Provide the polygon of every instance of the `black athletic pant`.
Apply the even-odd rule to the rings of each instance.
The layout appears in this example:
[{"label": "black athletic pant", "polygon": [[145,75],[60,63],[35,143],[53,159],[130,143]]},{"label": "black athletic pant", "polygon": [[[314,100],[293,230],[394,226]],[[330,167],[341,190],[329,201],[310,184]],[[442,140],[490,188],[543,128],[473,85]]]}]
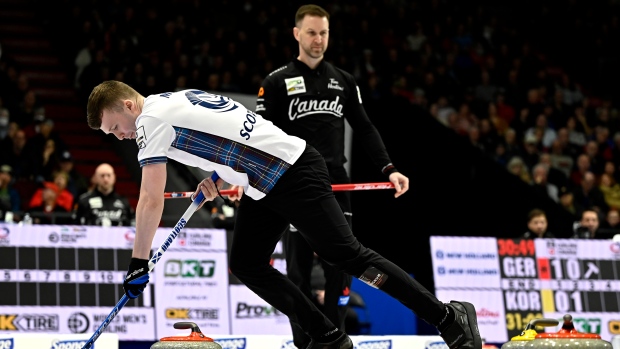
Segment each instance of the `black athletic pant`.
[{"label": "black athletic pant", "polygon": [[[289,225],[283,237],[284,250],[287,266],[287,277],[296,284],[307,297],[314,299],[311,281],[314,262],[314,252],[303,236],[295,229],[291,230]],[[321,309],[328,319],[341,330],[346,331],[345,320],[348,308],[348,300],[352,279],[351,275],[337,270],[319,257],[323,272],[325,283],[324,287],[325,293],[324,303]],[[350,193],[345,191],[341,191],[334,194],[345,217],[350,227],[352,227]],[[291,322],[294,345],[298,348],[305,348],[309,345],[311,338],[296,323]],[[339,171],[332,171],[332,183],[346,184],[350,182],[344,168]]]},{"label": "black athletic pant", "polygon": [[290,223],[297,227],[317,255],[336,268],[384,291],[411,309],[422,319],[436,326],[445,314],[445,306],[431,293],[403,270],[374,251],[363,246],[354,236],[334,196],[326,166],[322,156],[313,148],[309,146],[296,163],[290,167],[266,196],[258,201],[243,195],[239,206],[230,255],[229,268],[244,284],[264,300],[289,317],[290,321],[298,325],[311,337],[318,338],[336,327],[291,280],[270,265],[270,258],[285,229]]}]

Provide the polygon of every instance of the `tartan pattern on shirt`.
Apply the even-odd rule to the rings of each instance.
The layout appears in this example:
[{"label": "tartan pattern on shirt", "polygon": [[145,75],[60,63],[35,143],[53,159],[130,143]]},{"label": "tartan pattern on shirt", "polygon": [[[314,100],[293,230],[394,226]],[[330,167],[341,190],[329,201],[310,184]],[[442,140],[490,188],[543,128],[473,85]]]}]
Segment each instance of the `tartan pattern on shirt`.
[{"label": "tartan pattern on shirt", "polygon": [[163,157],[159,156],[157,157],[153,157],[145,159],[139,161],[140,167],[142,167],[146,165],[162,163],[167,163],[168,158],[167,157]]},{"label": "tartan pattern on shirt", "polygon": [[288,163],[274,156],[259,150],[223,137],[194,130],[178,127],[174,127],[177,136],[170,146],[180,150],[205,159],[211,162],[228,166],[237,172],[244,173],[248,176],[249,185],[254,188],[266,194],[271,190],[277,181],[290,166]]}]

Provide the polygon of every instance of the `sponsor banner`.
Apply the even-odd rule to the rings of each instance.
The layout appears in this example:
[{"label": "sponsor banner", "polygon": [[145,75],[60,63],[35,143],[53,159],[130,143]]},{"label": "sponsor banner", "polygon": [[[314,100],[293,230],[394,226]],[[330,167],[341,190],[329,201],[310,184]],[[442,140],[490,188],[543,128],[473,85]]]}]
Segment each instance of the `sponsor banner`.
[{"label": "sponsor banner", "polygon": [[[355,349],[409,349],[413,348],[424,349],[449,349],[440,336],[411,336],[395,335],[393,336],[350,336]],[[290,335],[252,335],[244,336],[222,335],[216,336],[209,336],[224,349],[296,349]]]},{"label": "sponsor banner", "polygon": [[[86,343],[92,335],[69,335],[65,334],[61,335],[44,334],[30,335],[20,334],[8,335],[0,334],[0,349],[30,349],[34,348],[41,349],[81,349]],[[119,349],[119,339],[117,335],[108,333],[102,333],[97,339],[91,348],[94,349]]]},{"label": "sponsor banner", "polygon": [[31,246],[42,247],[59,247],[66,248],[70,247],[83,248],[127,248],[133,246],[133,242],[135,234],[135,229],[131,227],[76,226],[48,225],[26,225],[0,224],[0,246],[4,246],[27,247]]},{"label": "sponsor banner", "polygon": [[[110,313],[111,308],[97,307],[65,307],[3,306],[0,310],[0,334],[8,335],[27,334],[86,334],[88,339],[98,328]],[[153,309],[149,308],[141,308],[126,306],[116,316],[108,326],[104,333],[114,334],[121,340],[152,340],[155,336],[154,329],[155,327]]]},{"label": "sponsor banner", "polygon": [[509,314],[505,314],[503,301],[501,293],[490,290],[486,291],[482,290],[466,290],[442,289],[436,291],[437,298],[446,303],[452,300],[471,302],[475,306],[480,333],[483,341],[491,343],[503,343],[509,340],[506,331],[506,319]]},{"label": "sponsor banner", "polygon": [[232,333],[255,334],[265,334],[266,330],[270,334],[290,335],[292,333],[288,317],[263,300],[245,286],[241,285],[230,285],[230,309],[232,328]]},{"label": "sponsor banner", "polygon": [[444,237],[432,236],[430,242],[435,284],[435,288],[448,288],[452,287],[467,288],[499,288],[500,283],[499,262],[496,238],[478,238]]},{"label": "sponsor banner", "polygon": [[157,338],[168,336],[179,336],[178,330],[172,328],[175,322],[195,322],[204,333],[230,334],[228,299],[228,272],[227,255],[225,251],[215,252],[173,249],[168,251],[156,266],[154,271],[156,278],[155,294],[157,326]]},{"label": "sponsor banner", "polygon": [[596,240],[574,239],[535,239],[536,249],[536,256],[539,258],[558,258],[567,259],[571,258],[586,259],[593,259],[602,260],[611,259],[615,260],[620,258],[620,242],[615,242],[612,240]]},{"label": "sponsor banner", "polygon": [[154,238],[152,247],[156,250],[168,239],[172,232],[177,232],[178,234],[174,240],[170,245],[169,248],[178,248],[192,250],[192,249],[204,251],[220,251],[224,252],[227,250],[226,231],[222,229],[185,228],[173,227],[175,228],[158,228]]},{"label": "sponsor banner", "polygon": [[[0,246],[9,246],[24,247],[28,246],[45,247],[51,247],[102,248],[116,248],[120,249],[133,247],[135,236],[135,227],[74,226],[50,225],[28,225],[0,224]],[[224,230],[216,229],[184,228],[178,230],[179,234],[170,247],[198,248],[209,250],[226,250],[226,238]],[[153,241],[153,248],[158,249],[175,228],[159,228]]]}]

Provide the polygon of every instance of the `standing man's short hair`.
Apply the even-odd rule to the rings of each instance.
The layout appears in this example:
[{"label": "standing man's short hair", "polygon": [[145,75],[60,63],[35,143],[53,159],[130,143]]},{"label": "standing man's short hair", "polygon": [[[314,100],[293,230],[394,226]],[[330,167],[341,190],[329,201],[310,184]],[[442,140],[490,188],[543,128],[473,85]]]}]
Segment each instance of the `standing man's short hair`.
[{"label": "standing man's short hair", "polygon": [[300,22],[307,16],[326,17],[329,22],[330,17],[329,13],[321,7],[317,5],[311,4],[307,4],[309,5],[304,5],[299,8],[296,13],[295,18],[295,26]]}]

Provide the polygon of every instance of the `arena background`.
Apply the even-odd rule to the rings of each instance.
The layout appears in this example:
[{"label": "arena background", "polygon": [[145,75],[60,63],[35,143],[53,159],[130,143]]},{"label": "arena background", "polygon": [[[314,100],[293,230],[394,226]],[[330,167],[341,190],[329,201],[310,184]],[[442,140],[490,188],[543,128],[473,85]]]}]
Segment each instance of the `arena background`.
[{"label": "arena background", "polygon": [[[559,237],[570,237],[574,221],[550,198],[538,196],[529,185],[507,172],[505,168],[469,144],[468,140],[447,128],[431,116],[426,108],[389,95],[367,104],[368,113],[381,134],[396,167],[411,179],[410,192],[395,201],[388,190],[353,192],[354,218],[354,231],[362,243],[374,249],[416,276],[419,281],[433,289],[429,242],[430,235],[516,237],[524,231],[527,212],[535,207],[544,209],[549,217],[550,229]],[[435,17],[425,19],[446,25],[448,17],[478,28],[484,24],[475,20],[494,14],[508,39],[520,42],[529,42],[534,50],[545,56],[549,64],[567,71],[591,95],[618,101],[618,57],[608,45],[601,45],[599,53],[592,50],[591,42],[613,42],[612,38],[618,38],[618,1],[592,2],[574,0],[560,4],[550,1],[477,1],[471,2],[449,1],[387,1],[316,1],[329,9],[353,9],[374,15],[375,35],[361,38],[373,41],[378,35],[387,36],[394,35],[414,21],[424,19],[430,9]],[[45,35],[53,44],[49,55],[57,58],[64,72],[72,77],[76,48],[83,46],[76,30],[81,24],[70,21],[89,15],[94,8],[105,14],[96,25],[106,26],[121,20],[124,1],[32,1],[0,0],[0,6],[11,11],[30,11],[35,17],[24,16],[42,27]],[[265,7],[267,20],[292,23],[294,11],[301,2],[223,1],[216,3],[198,1],[202,12],[194,13],[191,19],[219,23],[232,19],[243,20],[234,13],[244,6]],[[354,133],[350,163],[353,182],[377,182],[386,180],[377,169],[369,164]],[[5,21],[0,41],[3,45],[3,59],[12,56],[17,65],[23,64],[8,42],[14,38],[28,40],[28,34],[12,32]],[[603,18],[614,25],[609,27],[609,38],[589,37],[588,29]],[[139,184],[139,175],[133,154],[117,153],[134,182]],[[347,17],[346,10],[334,15],[331,29],[333,37],[346,37],[353,27],[342,26],[338,16]],[[171,190],[191,190],[195,185],[190,177],[180,175]],[[46,81],[40,90],[63,92],[69,85],[64,78],[57,83]],[[192,1],[170,1],[157,8],[172,11],[191,5]],[[326,55],[328,60],[336,60],[336,53],[347,49],[332,43]],[[255,37],[269,37],[268,26],[258,27],[250,25]],[[90,91],[77,89],[74,107],[85,109],[82,96]],[[130,2],[137,13],[150,6],[149,2],[139,0]],[[296,46],[290,33],[280,33],[286,42],[295,52]],[[111,149],[118,149],[118,141],[108,138],[102,143]],[[85,128],[81,131],[95,138],[103,136]],[[198,34],[207,38],[215,34],[215,30]],[[51,99],[55,93],[48,93],[41,100]],[[123,57],[110,57],[115,62]],[[252,65],[251,53],[247,60]],[[574,20],[581,13],[581,20]]]}]

